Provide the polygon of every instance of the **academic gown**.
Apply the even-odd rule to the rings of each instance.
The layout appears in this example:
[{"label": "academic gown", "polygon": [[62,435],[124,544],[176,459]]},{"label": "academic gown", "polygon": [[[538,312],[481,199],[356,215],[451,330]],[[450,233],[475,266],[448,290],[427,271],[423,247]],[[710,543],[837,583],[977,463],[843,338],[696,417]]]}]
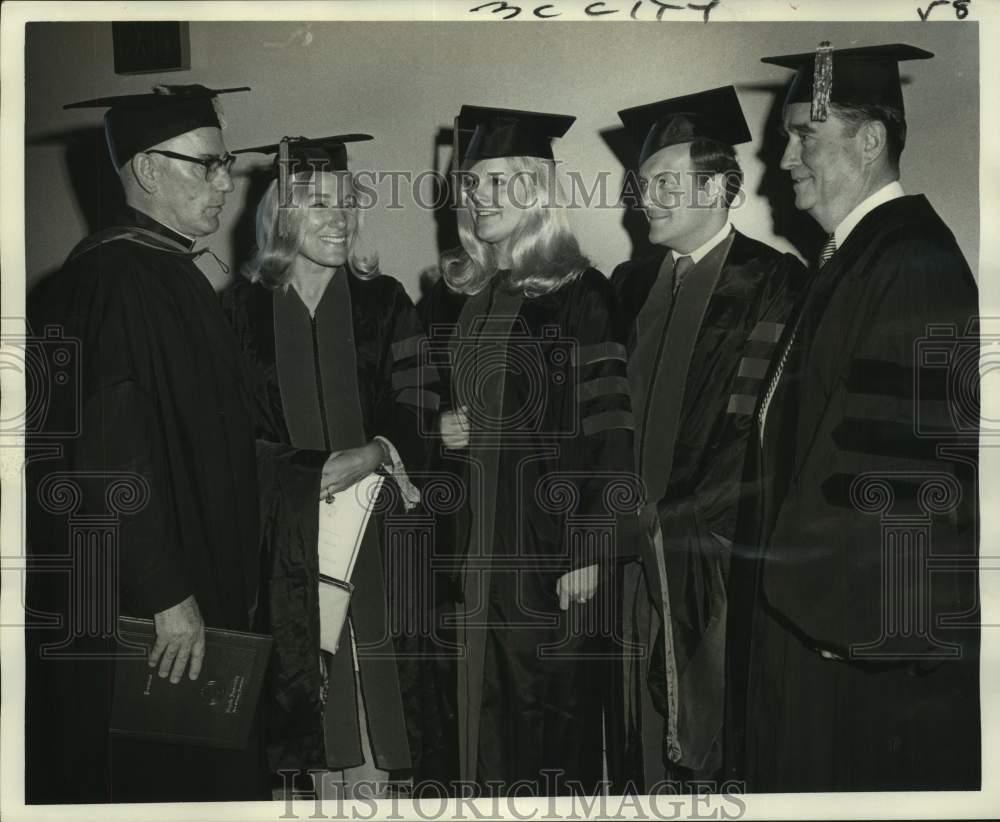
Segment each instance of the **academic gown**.
[{"label": "academic gown", "polygon": [[[364,281],[342,267],[327,286],[313,321],[294,288],[273,289],[241,279],[223,295],[224,311],[232,323],[253,374],[258,437],[266,441],[297,444],[327,452],[362,446],[379,434],[393,443],[410,478],[419,483],[426,458],[425,435],[430,431],[438,405],[435,371],[416,366],[423,332],[412,303],[396,279],[380,275]],[[434,719],[423,705],[419,625],[429,592],[421,587],[427,555],[404,534],[410,530],[397,486],[390,478],[384,485],[354,570],[350,621],[357,644],[357,662],[375,763],[380,769],[399,772],[418,767],[423,744],[433,745]],[[292,528],[279,509],[268,512],[276,560],[267,573],[269,626],[276,642],[272,681],[273,707],[268,749],[271,769],[346,768],[363,762],[351,644],[347,627],[338,652],[328,659],[328,682],[319,663],[318,568],[315,531]],[[324,706],[320,690],[325,689],[331,700]]]},{"label": "academic gown", "polygon": [[[108,738],[116,613],[148,618],[193,594],[206,626],[247,631],[253,628],[259,575],[257,477],[250,387],[238,347],[209,282],[193,262],[192,243],[139,212],[130,211],[116,228],[84,241],[59,272],[40,286],[30,301],[31,327],[38,337],[39,375],[49,374],[49,384],[38,395],[44,411],[28,417],[28,540],[33,572],[28,575],[28,606],[35,612],[27,630],[27,802],[174,801],[266,799],[266,775],[256,729],[245,752]],[[42,644],[57,655],[41,659]]]},{"label": "academic gown", "polygon": [[[629,373],[637,417],[636,462],[646,487],[649,517],[656,517],[663,543],[654,547],[644,525],[638,540],[642,565],[627,568],[622,576],[626,589],[622,615],[628,639],[649,650],[649,656],[633,660],[625,672],[623,713],[627,723],[613,748],[620,778],[643,774],[646,791],[665,778],[710,777],[721,764],[725,628],[729,555],[740,496],[746,491],[740,483],[753,412],[766,370],[804,278],[804,267],[793,255],[783,254],[734,230],[689,271],[675,296],[671,297],[673,256],[664,249],[616,268],[612,280],[629,324]],[[673,630],[666,635],[661,624],[665,614]]]},{"label": "academic gown", "polygon": [[[439,349],[435,361],[449,363],[445,407],[469,409],[470,448],[441,451],[438,469],[457,478],[464,491],[449,533],[444,525],[440,532],[455,554],[456,641],[462,657],[455,664],[457,683],[458,766],[460,779],[477,782],[493,793],[506,793],[520,780],[535,795],[561,794],[594,787],[601,776],[601,719],[608,681],[606,657],[614,651],[608,615],[613,593],[607,577],[614,556],[615,510],[635,510],[638,497],[631,469],[632,427],[622,330],[608,280],[592,268],[558,290],[540,297],[520,298],[503,287],[508,272],[497,272],[490,285],[474,297],[455,294],[441,280],[428,297],[428,336]],[[603,571],[596,596],[585,604],[571,602],[567,611],[560,611],[555,585],[562,573],[598,563]]]},{"label": "academic gown", "polygon": [[729,624],[735,635],[728,664],[731,689],[727,773],[754,791],[978,789],[980,785],[977,534],[978,341],[976,284],[953,236],[923,196],[906,196],[878,206],[862,219],[829,261],[811,279],[798,319],[781,344],[784,363],[747,468],[760,493],[741,513],[738,540],[752,551],[738,578],[747,582]]}]

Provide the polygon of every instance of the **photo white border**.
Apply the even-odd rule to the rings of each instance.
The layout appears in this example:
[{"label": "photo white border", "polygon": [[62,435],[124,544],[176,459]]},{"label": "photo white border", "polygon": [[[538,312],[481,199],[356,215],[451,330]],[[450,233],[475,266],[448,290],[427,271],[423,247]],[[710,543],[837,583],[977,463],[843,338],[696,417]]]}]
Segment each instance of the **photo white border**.
[{"label": "photo white border", "polygon": [[[37,20],[77,21],[123,19],[278,21],[283,20],[445,21],[454,20],[494,21],[497,26],[533,22],[550,26],[573,20],[590,20],[593,25],[626,20],[635,0],[606,0],[605,5],[625,12],[596,19],[585,14],[586,0],[550,0],[548,12],[559,10],[561,18],[542,22],[527,12],[506,23],[496,16],[468,11],[483,0],[337,0],[333,2],[34,2],[13,0],[0,8],[0,272],[0,303],[4,334],[17,333],[24,314],[25,283],[24,212],[24,120],[25,22]],[[982,616],[982,632],[982,792],[872,793],[745,796],[745,819],[979,818],[1000,815],[1000,722],[997,718],[1000,692],[1000,549],[1000,505],[993,505],[1000,482],[1000,449],[984,447],[981,452],[981,492]],[[0,816],[6,820],[240,820],[276,820],[285,813],[284,802],[58,806],[23,806],[23,636],[20,628],[0,628],[3,703],[0,707]],[[968,21],[956,21],[951,4],[933,9],[930,20],[959,26],[976,20],[979,26],[980,94],[980,190],[979,279],[981,316],[997,318],[983,324],[983,334],[1000,335],[1000,203],[996,189],[1000,176],[1000,3],[970,0]],[[917,21],[917,8],[926,8],[932,0],[824,0],[721,0],[707,23],[753,21]],[[19,560],[22,551],[10,543],[20,541],[24,526],[21,472],[23,453],[16,442],[0,439],[0,529],[2,568],[0,626],[22,623]],[[573,799],[519,800],[516,819],[562,819]],[[24,411],[24,386],[2,367],[2,420]],[[393,807],[386,801],[379,812],[395,816],[373,816],[371,807],[361,802],[352,818],[349,803],[344,803],[345,818],[421,819],[407,801]],[[982,419],[1000,422],[1000,390],[992,373],[983,372]],[[733,818],[731,805],[714,800],[709,807],[702,800],[692,814],[671,817],[706,819],[713,808],[721,818]],[[623,804],[619,818],[655,818],[646,798]],[[700,21],[700,11],[667,12],[661,24]],[[488,818],[490,802],[476,803],[484,816],[477,816],[467,802],[459,811],[467,819]],[[296,818],[310,819],[312,803],[295,803]],[[542,3],[508,1],[529,10]],[[434,818],[452,818],[457,806],[452,802],[448,813]],[[618,811],[619,805],[609,800],[608,812]],[[668,800],[657,803],[662,815]]]}]

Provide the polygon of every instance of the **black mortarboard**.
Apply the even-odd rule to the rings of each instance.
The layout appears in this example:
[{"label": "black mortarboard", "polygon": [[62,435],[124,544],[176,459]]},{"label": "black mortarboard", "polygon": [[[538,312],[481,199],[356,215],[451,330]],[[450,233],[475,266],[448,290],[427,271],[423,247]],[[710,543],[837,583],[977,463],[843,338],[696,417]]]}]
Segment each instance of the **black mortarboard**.
[{"label": "black mortarboard", "polygon": [[797,70],[787,94],[785,104],[808,102],[812,103],[811,120],[826,120],[827,106],[831,103],[845,105],[882,105],[904,111],[898,63],[905,60],[928,59],[934,56],[931,52],[904,44],[895,44],[834,50],[828,41],[823,41],[815,52],[761,58],[762,62]]},{"label": "black mortarboard", "polygon": [[282,142],[287,144],[289,169],[293,174],[312,170],[321,171],[348,171],[346,143],[374,140],[371,134],[352,133],[319,138],[285,137],[278,143],[234,150],[233,154],[254,153],[275,154],[275,175],[279,174],[279,160]]},{"label": "black mortarboard", "polygon": [[551,140],[563,136],[575,120],[575,116],[464,105],[455,121],[455,136],[456,168],[460,165],[467,168],[478,161],[487,159],[524,156],[553,160]]},{"label": "black mortarboard", "polygon": [[717,88],[619,111],[619,116],[635,143],[640,147],[639,166],[656,152],[669,146],[704,139],[714,140],[730,146],[748,142],[752,139],[734,86]]},{"label": "black mortarboard", "polygon": [[223,126],[216,97],[221,94],[239,91],[250,91],[249,87],[213,89],[198,85],[162,85],[154,87],[153,93],[104,97],[65,105],[65,109],[107,107],[104,118],[106,138],[112,161],[117,168],[138,153],[179,135],[198,128]]},{"label": "black mortarboard", "polygon": [[[288,178],[296,173],[319,172],[348,172],[346,143],[374,140],[371,134],[353,133],[319,138],[284,137],[277,143],[235,150],[232,154],[254,153],[275,154],[274,173],[279,182],[279,204],[287,204],[290,200]],[[279,211],[279,235],[284,236],[287,228],[284,209]]]}]

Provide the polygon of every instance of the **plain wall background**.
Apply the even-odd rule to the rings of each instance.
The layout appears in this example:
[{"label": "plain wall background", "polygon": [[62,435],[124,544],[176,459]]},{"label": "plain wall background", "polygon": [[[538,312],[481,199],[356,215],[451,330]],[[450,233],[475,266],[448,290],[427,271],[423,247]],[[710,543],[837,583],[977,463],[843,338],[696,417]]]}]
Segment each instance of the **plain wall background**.
[{"label": "plain wall background", "polygon": [[[147,92],[154,83],[200,83],[214,87],[249,85],[254,91],[222,97],[228,123],[224,136],[229,149],[275,141],[285,134],[314,136],[353,131],[369,131],[377,140],[351,147],[352,169],[428,171],[449,161],[450,147],[438,144],[439,131],[449,129],[460,105],[466,103],[576,114],[578,121],[556,147],[556,156],[591,180],[598,171],[610,172],[608,191],[614,198],[635,151],[621,141],[618,109],[731,83],[736,86],[755,141],[737,149],[746,175],[747,202],[733,217],[740,230],[780,248],[808,253],[815,238],[813,223],[788,209],[788,176],[775,168],[782,143],[767,125],[791,72],[758,62],[761,56],[812,50],[822,38],[839,47],[904,42],[935,52],[936,59],[902,64],[909,134],[901,176],[907,193],[924,192],[954,232],[974,272],[978,269],[979,76],[977,26],[924,23],[525,23],[190,23],[191,71],[117,77],[114,73],[110,23],[30,23],[26,37],[26,261],[29,287],[59,266],[71,248],[106,216],[106,202],[117,196],[99,135],[102,109],[63,111],[62,104],[105,95]],[[418,297],[420,271],[435,266],[442,242],[434,212],[417,207],[404,190],[401,209],[378,208],[366,215],[366,238],[379,250],[382,270],[399,278],[413,297]],[[585,252],[605,274],[633,253],[633,237],[645,231],[633,218],[631,236],[622,208],[575,210],[572,218]],[[235,267],[252,243],[252,209],[260,181],[237,175],[218,233],[202,242]],[[218,288],[227,280],[214,263],[201,264]]]}]

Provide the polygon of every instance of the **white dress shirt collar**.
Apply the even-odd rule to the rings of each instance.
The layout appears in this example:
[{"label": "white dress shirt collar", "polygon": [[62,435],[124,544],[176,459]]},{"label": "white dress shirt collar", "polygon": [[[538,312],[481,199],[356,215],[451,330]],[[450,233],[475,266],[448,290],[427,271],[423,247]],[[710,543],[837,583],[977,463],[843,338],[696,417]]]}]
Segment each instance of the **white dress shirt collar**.
[{"label": "white dress shirt collar", "polygon": [[720,230],[699,247],[687,254],[682,254],[674,250],[671,250],[674,262],[680,257],[685,256],[692,257],[692,261],[695,265],[714,248],[727,237],[732,228],[730,219],[727,216],[727,220]]}]

